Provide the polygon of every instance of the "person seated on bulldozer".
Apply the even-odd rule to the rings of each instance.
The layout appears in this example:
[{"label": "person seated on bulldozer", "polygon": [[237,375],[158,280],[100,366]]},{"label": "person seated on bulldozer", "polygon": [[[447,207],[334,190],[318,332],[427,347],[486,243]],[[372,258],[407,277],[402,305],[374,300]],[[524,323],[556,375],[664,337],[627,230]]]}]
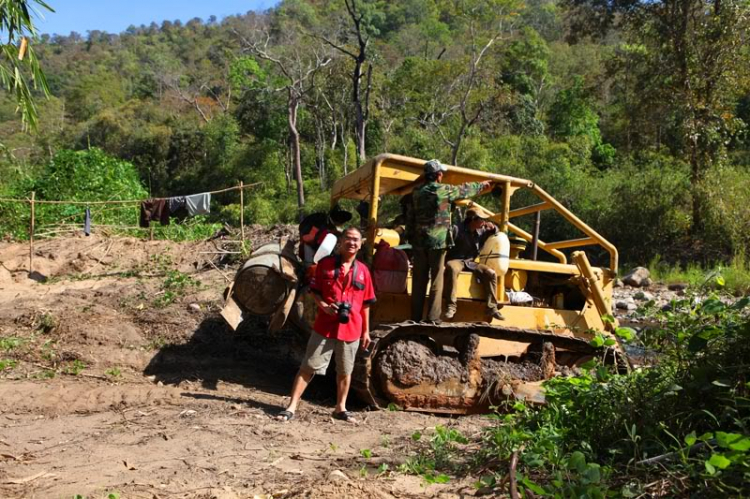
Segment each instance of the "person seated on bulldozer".
[{"label": "person seated on bulldozer", "polygon": [[487,239],[498,232],[499,228],[491,222],[483,218],[481,212],[469,208],[462,223],[452,225],[453,238],[455,245],[447,252],[445,273],[446,285],[447,305],[444,317],[447,321],[453,318],[457,310],[457,288],[456,284],[460,273],[465,270],[471,271],[474,277],[481,281],[487,292],[487,308],[486,313],[489,317],[500,320],[505,320],[498,308],[497,291],[497,273],[491,268],[475,261]]},{"label": "person seated on bulldozer", "polygon": [[312,263],[313,257],[327,234],[332,233],[338,235],[338,227],[342,226],[352,218],[352,213],[341,209],[337,204],[328,212],[319,212],[313,213],[305,217],[298,226],[300,239],[299,254],[301,260],[306,263]]}]

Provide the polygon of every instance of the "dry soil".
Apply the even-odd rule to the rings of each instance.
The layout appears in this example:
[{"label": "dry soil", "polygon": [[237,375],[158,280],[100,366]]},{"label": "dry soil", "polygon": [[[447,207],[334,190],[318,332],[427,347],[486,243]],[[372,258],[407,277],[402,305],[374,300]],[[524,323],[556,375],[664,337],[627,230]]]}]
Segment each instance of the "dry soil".
[{"label": "dry soil", "polygon": [[[0,243],[0,480],[1,498],[70,498],[77,494],[94,499],[116,492],[121,498],[416,497],[473,497],[475,476],[429,487],[417,476],[378,469],[385,462],[392,471],[415,451],[411,436],[416,431],[428,433],[437,425],[451,426],[474,436],[489,422],[477,416],[454,419],[406,412],[369,411],[353,402],[360,423],[355,425],[331,419],[334,393],[329,379],[315,379],[295,420],[283,424],[271,418],[283,405],[297,367],[290,353],[301,341],[291,329],[269,337],[262,322],[251,322],[235,333],[228,329],[218,315],[223,289],[236,268],[207,265],[216,248],[211,242],[175,243],[124,238],[100,238],[94,235],[42,241],[35,244],[34,273],[28,274],[28,244]],[[277,233],[253,233],[256,246]]]}]

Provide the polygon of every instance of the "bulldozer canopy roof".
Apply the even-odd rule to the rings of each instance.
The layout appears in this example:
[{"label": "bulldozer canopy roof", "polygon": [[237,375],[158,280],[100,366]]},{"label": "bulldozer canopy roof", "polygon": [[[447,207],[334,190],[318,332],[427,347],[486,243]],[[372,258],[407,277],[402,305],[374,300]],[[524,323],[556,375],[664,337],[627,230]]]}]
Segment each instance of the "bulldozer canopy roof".
[{"label": "bulldozer canopy roof", "polygon": [[[409,193],[418,183],[423,173],[424,164],[426,160],[392,154],[383,154],[371,159],[358,169],[335,182],[332,191],[332,201],[345,198],[363,200],[370,199],[376,170],[379,182],[378,195],[397,195],[401,196]],[[454,166],[446,165],[447,169],[441,182],[455,185],[467,182],[479,182],[487,180],[492,180],[498,182],[510,182],[512,186],[532,188],[533,183],[528,180],[476,170]]]}]

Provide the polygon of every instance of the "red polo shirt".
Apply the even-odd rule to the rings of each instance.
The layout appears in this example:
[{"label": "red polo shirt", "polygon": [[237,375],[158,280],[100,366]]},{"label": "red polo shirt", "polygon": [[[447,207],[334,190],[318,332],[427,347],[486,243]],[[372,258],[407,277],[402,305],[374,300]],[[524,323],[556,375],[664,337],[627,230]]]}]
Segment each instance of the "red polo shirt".
[{"label": "red polo shirt", "polygon": [[313,329],[322,336],[328,338],[333,338],[343,341],[350,342],[361,339],[363,323],[363,309],[376,301],[371,276],[369,270],[365,264],[356,260],[351,265],[348,273],[344,274],[342,262],[339,254],[322,259],[317,265],[315,275],[311,282],[310,289],[328,303],[349,302],[351,306],[350,317],[348,324],[339,323],[337,315],[330,315],[319,310],[317,314]]}]

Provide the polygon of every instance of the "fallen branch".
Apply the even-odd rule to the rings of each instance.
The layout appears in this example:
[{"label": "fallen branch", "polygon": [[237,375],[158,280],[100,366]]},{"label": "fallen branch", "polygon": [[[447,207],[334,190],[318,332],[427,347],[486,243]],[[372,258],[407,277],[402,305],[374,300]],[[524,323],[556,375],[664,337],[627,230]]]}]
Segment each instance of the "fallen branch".
[{"label": "fallen branch", "polygon": [[369,464],[374,466],[378,466],[382,464],[392,465],[399,466],[407,461],[407,458],[403,457],[399,458],[395,456],[387,457],[372,457],[370,458],[358,457],[355,459],[358,463],[365,464]]},{"label": "fallen branch", "polygon": [[205,260],[218,272],[220,273],[227,283],[231,282],[231,281],[210,259],[206,258]]},{"label": "fallen branch", "polygon": [[523,451],[524,446],[522,446],[513,452],[511,457],[510,466],[509,478],[510,484],[510,493],[511,499],[519,499],[516,475],[517,464],[518,464],[519,453]]},{"label": "fallen branch", "polygon": [[[675,458],[681,455],[681,451],[676,451],[646,459],[636,462],[636,465],[648,465],[655,464]],[[716,444],[716,439],[712,439],[706,442],[700,442],[692,446],[688,451],[688,455],[692,456],[710,444],[711,446]]]}]

